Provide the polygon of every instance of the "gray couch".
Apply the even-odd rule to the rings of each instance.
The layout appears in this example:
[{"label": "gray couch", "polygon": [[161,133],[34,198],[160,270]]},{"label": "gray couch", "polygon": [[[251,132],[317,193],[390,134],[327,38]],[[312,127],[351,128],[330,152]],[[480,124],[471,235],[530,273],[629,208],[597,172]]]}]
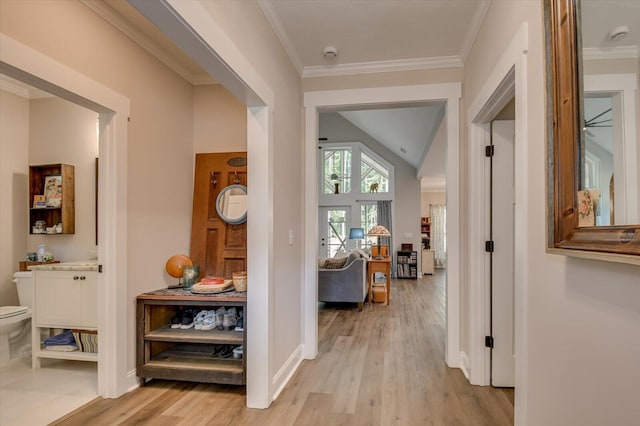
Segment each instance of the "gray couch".
[{"label": "gray couch", "polygon": [[367,293],[366,266],[366,259],[357,254],[352,252],[348,257],[345,266],[340,269],[318,269],[318,300],[324,302],[338,302],[357,303],[361,312]]}]

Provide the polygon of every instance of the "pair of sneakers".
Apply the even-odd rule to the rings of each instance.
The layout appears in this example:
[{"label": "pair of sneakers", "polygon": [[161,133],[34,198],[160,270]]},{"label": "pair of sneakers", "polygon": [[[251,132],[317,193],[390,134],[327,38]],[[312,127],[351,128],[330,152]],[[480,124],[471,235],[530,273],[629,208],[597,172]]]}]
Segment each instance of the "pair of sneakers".
[{"label": "pair of sneakers", "polygon": [[183,311],[179,310],[176,314],[171,321],[171,328],[189,329],[194,327],[194,315],[192,311],[188,310]]}]

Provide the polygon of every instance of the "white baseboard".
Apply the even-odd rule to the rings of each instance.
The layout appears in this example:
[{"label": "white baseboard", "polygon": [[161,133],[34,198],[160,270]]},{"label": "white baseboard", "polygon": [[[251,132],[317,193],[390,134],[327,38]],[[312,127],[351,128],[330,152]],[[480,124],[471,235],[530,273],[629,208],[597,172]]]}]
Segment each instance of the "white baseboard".
[{"label": "white baseboard", "polygon": [[127,392],[132,392],[130,391],[134,390],[140,386],[138,378],[136,374],[136,370],[134,369],[127,373],[126,384],[127,388]]},{"label": "white baseboard", "polygon": [[466,377],[468,381],[470,377],[470,364],[468,356],[464,351],[461,351],[460,354],[461,365],[460,367],[465,377]]},{"label": "white baseboard", "polygon": [[276,400],[277,398],[298,368],[303,360],[302,353],[303,346],[301,343],[293,352],[287,361],[283,365],[273,378],[272,387],[275,391],[272,398],[272,401]]}]

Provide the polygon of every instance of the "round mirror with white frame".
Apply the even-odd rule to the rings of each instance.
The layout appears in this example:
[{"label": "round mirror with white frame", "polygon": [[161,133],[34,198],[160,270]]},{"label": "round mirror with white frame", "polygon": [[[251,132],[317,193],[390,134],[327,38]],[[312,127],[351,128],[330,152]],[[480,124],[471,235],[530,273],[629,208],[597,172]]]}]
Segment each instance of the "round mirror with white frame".
[{"label": "round mirror with white frame", "polygon": [[220,218],[225,222],[231,224],[241,224],[245,222],[247,217],[247,187],[239,184],[235,184],[226,187],[219,193],[216,202],[216,210]]}]

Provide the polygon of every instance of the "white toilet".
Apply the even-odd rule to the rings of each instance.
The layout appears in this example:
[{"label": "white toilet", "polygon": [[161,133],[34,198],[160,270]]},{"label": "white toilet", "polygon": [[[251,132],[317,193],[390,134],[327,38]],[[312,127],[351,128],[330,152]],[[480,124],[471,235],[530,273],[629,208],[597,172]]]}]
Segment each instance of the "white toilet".
[{"label": "white toilet", "polygon": [[20,306],[0,306],[0,365],[4,365],[9,362],[12,358],[26,355],[30,352],[31,332],[31,326],[30,319],[32,315],[31,309],[33,304],[33,292],[32,271],[14,273],[13,280],[16,284]]}]

